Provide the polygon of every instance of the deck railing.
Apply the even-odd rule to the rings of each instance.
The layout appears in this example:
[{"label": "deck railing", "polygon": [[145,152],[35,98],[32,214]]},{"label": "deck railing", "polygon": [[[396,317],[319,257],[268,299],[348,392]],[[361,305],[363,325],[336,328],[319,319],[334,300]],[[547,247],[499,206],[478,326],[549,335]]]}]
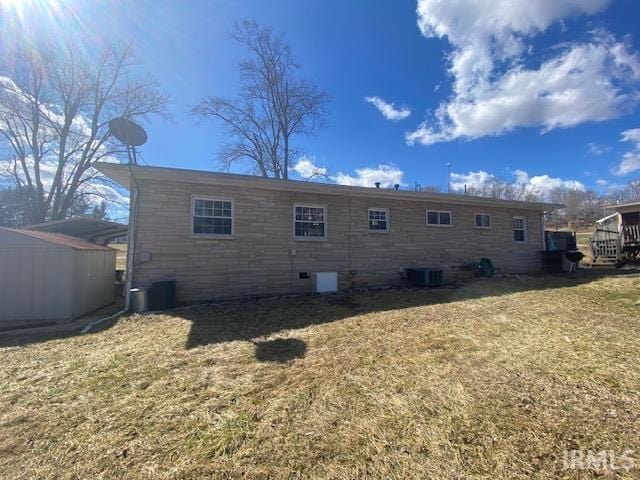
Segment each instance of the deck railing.
[{"label": "deck railing", "polygon": [[622,225],[622,245],[625,246],[640,245],[640,225]]},{"label": "deck railing", "polygon": [[598,229],[591,235],[591,247],[594,258],[616,259],[618,257],[619,239],[619,232],[616,230]]}]

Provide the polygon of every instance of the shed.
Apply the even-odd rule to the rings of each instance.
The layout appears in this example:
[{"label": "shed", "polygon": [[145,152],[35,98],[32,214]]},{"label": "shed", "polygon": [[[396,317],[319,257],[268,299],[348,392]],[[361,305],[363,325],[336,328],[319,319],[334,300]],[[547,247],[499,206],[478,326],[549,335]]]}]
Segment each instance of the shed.
[{"label": "shed", "polygon": [[114,278],[116,251],[108,247],[91,243],[85,240],[65,235],[46,232],[0,228],[0,313],[0,326],[36,323],[47,321],[64,322],[69,321],[114,302]]}]

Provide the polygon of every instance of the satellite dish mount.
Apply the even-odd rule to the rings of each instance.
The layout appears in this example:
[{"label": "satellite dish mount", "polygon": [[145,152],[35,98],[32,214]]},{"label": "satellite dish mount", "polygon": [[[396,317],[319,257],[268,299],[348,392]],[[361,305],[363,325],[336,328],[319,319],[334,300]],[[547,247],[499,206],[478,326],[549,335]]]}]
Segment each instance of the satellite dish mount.
[{"label": "satellite dish mount", "polygon": [[137,165],[136,147],[145,144],[147,140],[147,135],[145,131],[141,126],[126,118],[122,117],[118,117],[109,121],[109,130],[112,135],[126,146],[128,158],[130,164]]}]

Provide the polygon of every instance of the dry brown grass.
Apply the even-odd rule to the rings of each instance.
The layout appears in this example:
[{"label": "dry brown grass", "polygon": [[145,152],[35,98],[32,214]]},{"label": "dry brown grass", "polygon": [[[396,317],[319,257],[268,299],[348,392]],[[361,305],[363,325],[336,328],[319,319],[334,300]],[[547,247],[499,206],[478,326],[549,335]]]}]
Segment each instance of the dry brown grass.
[{"label": "dry brown grass", "polygon": [[[640,278],[617,277],[586,282],[557,278],[478,281],[460,289],[441,291],[389,291],[322,298],[270,300],[177,311],[170,315],[132,316],[97,334],[66,338],[6,340],[0,352],[0,478],[94,478],[169,479],[206,478],[587,478],[599,472],[563,471],[561,459],[564,449],[633,450],[640,462],[640,308],[634,305],[639,297]],[[616,472],[616,476],[638,476],[639,470]]]}]

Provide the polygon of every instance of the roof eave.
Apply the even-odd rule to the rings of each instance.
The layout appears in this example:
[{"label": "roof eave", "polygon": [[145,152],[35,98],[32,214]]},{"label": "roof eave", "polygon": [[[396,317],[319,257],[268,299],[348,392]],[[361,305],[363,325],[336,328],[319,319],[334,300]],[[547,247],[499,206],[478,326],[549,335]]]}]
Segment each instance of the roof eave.
[{"label": "roof eave", "polygon": [[260,188],[264,189],[294,191],[305,193],[336,195],[374,196],[400,198],[407,200],[441,203],[482,205],[543,211],[551,211],[565,206],[561,204],[513,201],[466,195],[408,191],[406,190],[380,189],[365,187],[325,184],[292,180],[268,179],[253,176],[163,167],[141,166],[132,166],[124,164],[106,163],[99,162],[94,164],[95,168],[125,188],[130,189],[131,177],[132,172],[137,180],[150,180],[217,185]]},{"label": "roof eave", "polygon": [[619,204],[609,205],[604,208],[614,210],[633,208],[637,208],[640,209],[640,202],[628,202],[630,203]]}]

